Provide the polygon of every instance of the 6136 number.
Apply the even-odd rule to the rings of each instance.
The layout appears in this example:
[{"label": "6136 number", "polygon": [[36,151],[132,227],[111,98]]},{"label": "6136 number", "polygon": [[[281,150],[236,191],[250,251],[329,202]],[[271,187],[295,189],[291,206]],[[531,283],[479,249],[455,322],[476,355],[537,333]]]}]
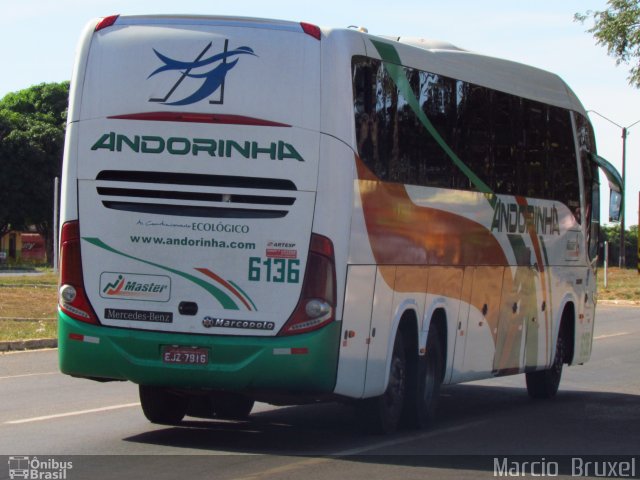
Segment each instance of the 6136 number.
[{"label": "6136 number", "polygon": [[248,281],[262,281],[280,283],[299,283],[300,279],[300,259],[269,258],[249,257]]}]

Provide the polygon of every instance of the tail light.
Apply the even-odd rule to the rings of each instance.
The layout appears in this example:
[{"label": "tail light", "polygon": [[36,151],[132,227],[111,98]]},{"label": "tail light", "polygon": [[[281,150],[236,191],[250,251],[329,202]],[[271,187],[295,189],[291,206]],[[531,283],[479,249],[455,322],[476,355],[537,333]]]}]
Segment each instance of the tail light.
[{"label": "tail light", "polygon": [[77,220],[63,224],[62,229],[60,243],[60,272],[59,305],[62,311],[74,319],[85,322],[95,324],[99,324],[97,317],[86,296],[83,281],[80,247],[80,243],[79,224]]},{"label": "tail light", "polygon": [[309,252],[300,299],[293,313],[278,335],[283,336],[304,333],[321,328],[335,319],[336,293],[335,264],[333,244],[330,239],[320,235],[312,234]]},{"label": "tail light", "polygon": [[304,32],[317,40],[321,40],[321,29],[317,26],[316,25],[304,22],[300,22],[301,27]]},{"label": "tail light", "polygon": [[95,28],[95,32],[97,32],[101,30],[109,27],[115,24],[115,23],[120,15],[113,15],[111,16],[105,17],[100,19]]}]

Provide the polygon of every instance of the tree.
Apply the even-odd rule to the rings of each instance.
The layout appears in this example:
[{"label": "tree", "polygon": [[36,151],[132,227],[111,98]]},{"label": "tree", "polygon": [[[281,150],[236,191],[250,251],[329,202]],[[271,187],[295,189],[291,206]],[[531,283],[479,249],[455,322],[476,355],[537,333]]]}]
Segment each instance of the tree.
[{"label": "tree", "polygon": [[593,34],[598,44],[606,47],[610,56],[616,57],[616,64],[624,63],[631,64],[630,73],[628,79],[630,84],[640,88],[640,2],[636,0],[608,0],[608,9],[601,11],[588,11],[584,14],[576,13],[573,19],[583,23],[590,17],[594,23],[587,31]]},{"label": "tree", "polygon": [[[620,250],[620,224],[604,226],[601,227],[603,241],[608,241],[609,257],[609,265],[618,265],[618,261]],[[636,268],[638,263],[638,226],[634,225],[625,231],[625,252],[626,268]],[[604,253],[601,257],[601,264],[604,259]]]},{"label": "tree", "polygon": [[0,182],[0,234],[6,233],[9,228],[21,229],[29,225],[35,225],[38,232],[45,238],[49,259],[52,258],[53,179],[61,174],[61,169],[68,101],[69,82],[41,84],[7,95],[0,101]]},{"label": "tree", "polygon": [[638,264],[638,224],[630,227],[628,231],[625,234],[625,252],[626,264],[627,268],[637,268]]}]

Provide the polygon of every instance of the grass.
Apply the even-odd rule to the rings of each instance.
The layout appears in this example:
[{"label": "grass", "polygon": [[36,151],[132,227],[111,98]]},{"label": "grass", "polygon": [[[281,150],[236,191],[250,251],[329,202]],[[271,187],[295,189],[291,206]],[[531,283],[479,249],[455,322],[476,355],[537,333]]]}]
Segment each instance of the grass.
[{"label": "grass", "polygon": [[[50,270],[39,270],[40,275],[34,276],[0,276],[0,341],[23,340],[41,338],[54,338],[57,334],[57,324],[56,320],[57,308],[57,275]],[[605,290],[603,283],[604,277],[604,269],[600,268],[598,272],[598,295],[600,300],[621,300],[634,301],[640,305],[640,276],[635,269],[608,268],[608,285]]]},{"label": "grass", "polygon": [[57,290],[56,285],[36,285],[32,284],[18,285],[3,285],[0,281],[0,319],[37,319],[39,320],[56,318],[57,308]]},{"label": "grass", "polygon": [[38,269],[33,272],[39,275],[19,275],[21,274],[0,277],[0,288],[5,286],[26,285],[33,285],[53,287],[57,287],[57,273],[55,273],[50,269]]},{"label": "grass", "polygon": [[607,280],[607,288],[604,288],[604,269],[599,269],[598,274],[598,298],[601,300],[621,300],[634,301],[640,303],[640,275],[636,269],[622,269],[614,267],[608,269]]},{"label": "grass", "polygon": [[53,320],[25,321],[5,320],[0,320],[0,341],[13,341],[37,339],[50,338],[55,338],[57,335],[57,322]]},{"label": "grass", "polygon": [[43,338],[53,338],[57,336],[57,275],[49,269],[40,269],[37,275],[30,275],[0,276],[0,341],[10,341]]}]

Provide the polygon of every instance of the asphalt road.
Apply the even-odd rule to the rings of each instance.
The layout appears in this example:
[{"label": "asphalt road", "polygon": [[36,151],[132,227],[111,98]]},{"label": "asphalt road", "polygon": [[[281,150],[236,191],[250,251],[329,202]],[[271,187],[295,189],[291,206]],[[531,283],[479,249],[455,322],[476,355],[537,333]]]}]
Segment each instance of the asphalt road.
[{"label": "asphalt road", "polygon": [[[593,358],[583,366],[565,368],[559,394],[553,401],[530,401],[524,388],[524,375],[448,387],[442,390],[439,420],[429,431],[403,431],[390,436],[373,436],[363,431],[352,406],[333,404],[278,408],[258,403],[248,422],[213,421],[189,418],[177,428],[149,424],[140,410],[136,385],[128,383],[99,383],[68,377],[57,372],[57,350],[0,354],[0,455],[38,457],[40,462],[52,458],[73,461],[73,468],[67,471],[65,479],[131,478],[297,479],[494,478],[494,460],[529,454],[553,471],[553,455],[584,457],[590,455],[640,455],[640,307],[599,306],[597,316]],[[8,463],[0,464],[0,479],[9,477]],[[640,473],[640,460],[636,460],[635,474]]]}]

